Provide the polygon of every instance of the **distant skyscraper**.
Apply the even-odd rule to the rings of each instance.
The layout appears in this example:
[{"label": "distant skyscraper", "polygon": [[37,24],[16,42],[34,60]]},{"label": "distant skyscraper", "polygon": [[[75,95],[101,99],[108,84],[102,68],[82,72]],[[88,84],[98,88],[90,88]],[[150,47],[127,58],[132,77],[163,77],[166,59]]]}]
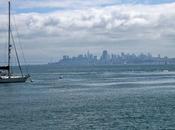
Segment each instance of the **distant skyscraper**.
[{"label": "distant skyscraper", "polygon": [[69,56],[65,55],[63,56],[63,60],[68,60],[69,58]]},{"label": "distant skyscraper", "polygon": [[110,61],[110,56],[108,54],[107,50],[104,50],[100,59],[100,62],[103,64],[108,64],[109,59]]}]

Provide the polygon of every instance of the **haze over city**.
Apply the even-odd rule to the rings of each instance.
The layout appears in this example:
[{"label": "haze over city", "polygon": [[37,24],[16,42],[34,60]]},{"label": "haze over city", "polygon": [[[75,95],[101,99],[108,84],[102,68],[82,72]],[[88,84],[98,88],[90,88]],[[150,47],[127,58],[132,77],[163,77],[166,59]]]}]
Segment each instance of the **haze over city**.
[{"label": "haze over city", "polygon": [[62,58],[62,59],[55,62],[49,63],[50,64],[54,64],[64,66],[86,66],[91,65],[95,66],[102,65],[160,65],[175,64],[175,58],[169,58],[165,56],[161,56],[160,54],[157,56],[152,56],[150,53],[146,54],[140,53],[142,54],[137,55],[132,53],[132,54],[127,53],[126,55],[123,51],[121,54],[119,54],[111,53],[106,50],[104,50],[99,58],[98,56],[97,56],[89,52],[89,51],[85,54],[80,54],[76,56],[70,57],[72,56],[64,55]]},{"label": "haze over city", "polygon": [[[175,21],[175,2],[172,0],[99,0],[94,1],[90,0],[85,1],[79,0],[59,0],[61,1],[53,0],[15,0],[12,4],[13,15],[15,15],[15,21],[12,17],[13,22],[12,26],[16,23],[20,35],[20,39],[26,58],[32,64],[45,63],[56,60],[64,55],[69,55],[74,56],[89,51],[98,56],[101,54],[101,51],[106,49],[111,52],[118,53],[124,52],[127,53],[134,53],[138,54],[142,52],[147,53],[149,52],[154,55],[160,54],[164,56],[175,57]],[[7,39],[7,0],[0,0],[0,49],[1,47],[0,58],[4,60],[4,49]]]}]

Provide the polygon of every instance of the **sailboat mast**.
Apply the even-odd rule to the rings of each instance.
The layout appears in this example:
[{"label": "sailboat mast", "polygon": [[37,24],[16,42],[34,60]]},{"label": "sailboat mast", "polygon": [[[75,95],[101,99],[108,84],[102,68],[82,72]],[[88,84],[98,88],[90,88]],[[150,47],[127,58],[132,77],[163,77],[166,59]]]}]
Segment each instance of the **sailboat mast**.
[{"label": "sailboat mast", "polygon": [[10,67],[11,53],[11,33],[10,35],[11,29],[11,5],[10,0],[8,2],[8,17],[9,21],[8,30],[8,68],[9,66],[8,74],[9,78],[11,74]]}]

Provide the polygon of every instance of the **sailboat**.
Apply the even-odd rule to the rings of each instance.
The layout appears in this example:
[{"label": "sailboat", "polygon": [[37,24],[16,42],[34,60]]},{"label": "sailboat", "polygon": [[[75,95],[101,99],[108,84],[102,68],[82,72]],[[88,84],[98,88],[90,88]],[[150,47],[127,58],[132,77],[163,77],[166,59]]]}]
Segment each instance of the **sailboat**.
[{"label": "sailboat", "polygon": [[25,75],[23,74],[22,67],[21,67],[17,51],[15,44],[14,45],[13,47],[15,51],[16,57],[18,64],[19,69],[21,74],[19,75],[14,75],[12,71],[11,58],[11,54],[12,46],[11,42],[13,39],[11,29],[11,3],[12,2],[8,1],[8,12],[9,10],[8,15],[8,51],[7,49],[8,53],[8,65],[4,66],[0,66],[0,83],[17,83],[26,82],[28,78],[29,80],[30,76],[29,74]]}]

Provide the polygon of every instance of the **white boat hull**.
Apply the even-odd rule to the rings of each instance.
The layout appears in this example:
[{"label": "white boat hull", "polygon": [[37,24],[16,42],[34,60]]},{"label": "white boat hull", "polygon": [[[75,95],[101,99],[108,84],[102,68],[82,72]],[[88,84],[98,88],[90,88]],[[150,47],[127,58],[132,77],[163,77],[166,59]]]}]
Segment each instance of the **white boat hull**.
[{"label": "white boat hull", "polygon": [[23,83],[27,81],[27,79],[31,76],[27,75],[25,76],[9,76],[11,77],[5,76],[1,76],[0,79],[0,83]]}]

